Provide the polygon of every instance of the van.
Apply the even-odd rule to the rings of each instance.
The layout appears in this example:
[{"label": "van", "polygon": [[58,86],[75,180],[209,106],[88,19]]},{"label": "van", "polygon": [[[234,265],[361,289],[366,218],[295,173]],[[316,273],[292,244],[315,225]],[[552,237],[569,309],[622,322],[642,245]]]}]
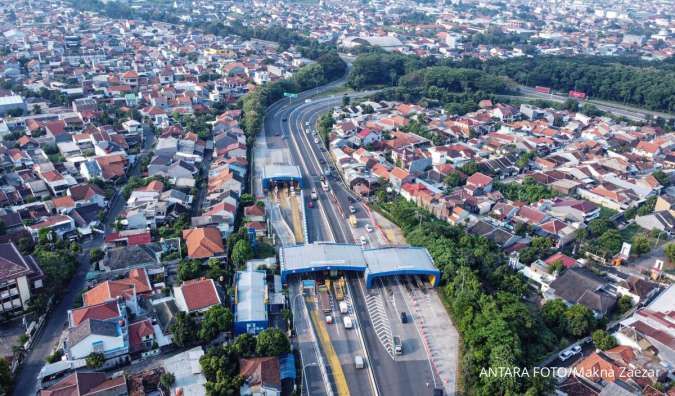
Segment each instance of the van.
[{"label": "van", "polygon": [[358,369],[363,369],[365,366],[365,362],[363,357],[359,355],[356,355],[354,359],[355,367]]},{"label": "van", "polygon": [[343,319],[343,323],[345,328],[348,329],[352,329],[353,327],[353,323],[352,319],[348,316],[344,316]]},{"label": "van", "polygon": [[339,309],[342,314],[347,314],[348,312],[348,306],[346,302],[344,301],[340,301],[339,304]]}]

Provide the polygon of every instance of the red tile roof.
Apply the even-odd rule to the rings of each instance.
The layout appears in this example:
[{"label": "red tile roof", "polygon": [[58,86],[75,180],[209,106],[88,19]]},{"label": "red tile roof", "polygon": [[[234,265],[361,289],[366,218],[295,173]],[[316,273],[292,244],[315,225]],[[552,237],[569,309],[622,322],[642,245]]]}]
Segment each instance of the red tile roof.
[{"label": "red tile roof", "polygon": [[87,319],[107,320],[119,317],[120,314],[116,300],[111,300],[98,304],[84,307],[72,310],[71,313],[71,326],[78,326]]},{"label": "red tile roof", "polygon": [[224,249],[222,238],[219,230],[214,227],[204,227],[202,228],[194,228],[186,230],[183,230],[183,238],[185,239],[188,251],[188,256],[192,258],[208,258],[223,253]]},{"label": "red tile roof", "polygon": [[190,312],[210,307],[221,303],[220,298],[215,287],[213,280],[203,278],[184,282],[180,288],[187,307]]}]

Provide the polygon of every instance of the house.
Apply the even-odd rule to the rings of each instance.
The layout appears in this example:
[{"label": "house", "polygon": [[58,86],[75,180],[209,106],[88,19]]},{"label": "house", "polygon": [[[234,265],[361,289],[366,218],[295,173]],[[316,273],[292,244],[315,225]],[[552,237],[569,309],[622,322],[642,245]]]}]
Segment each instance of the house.
[{"label": "house", "polygon": [[83,359],[93,353],[102,353],[106,360],[107,364],[113,365],[126,361],[129,349],[125,323],[92,319],[86,319],[79,326],[68,329],[64,344],[64,349],[69,360]]},{"label": "house", "polygon": [[0,243],[0,314],[12,315],[20,313],[28,309],[28,305],[32,295],[35,290],[42,288],[44,274],[34,258],[31,256],[26,256],[22,255],[13,242],[7,243]]},{"label": "house", "polygon": [[102,303],[93,305],[89,305],[79,308],[69,310],[67,315],[68,319],[68,327],[73,328],[79,326],[86,320],[91,319],[106,321],[118,321],[126,318],[126,312],[123,305],[119,302],[115,300],[109,300]]},{"label": "house", "polygon": [[67,193],[76,203],[76,205],[84,205],[94,203],[101,208],[106,207],[108,202],[102,189],[95,185],[91,184],[79,184],[68,187]]},{"label": "house", "polygon": [[182,285],[173,288],[176,305],[180,311],[191,314],[194,313],[201,313],[207,310],[212,306],[221,304],[222,302],[214,281],[211,279],[202,278],[183,282]]},{"label": "house", "polygon": [[410,173],[399,167],[394,167],[389,174],[389,182],[394,190],[398,192],[400,191],[403,184],[410,181]]},{"label": "house", "polygon": [[630,316],[621,321],[618,329],[614,334],[619,345],[628,346],[640,352],[657,356],[661,366],[672,369],[675,365],[675,325],[672,320],[673,315],[675,311],[673,303],[675,299],[675,288],[671,285],[647,305],[637,310]]},{"label": "house", "polygon": [[485,175],[480,172],[477,172],[472,175],[468,177],[466,181],[465,188],[470,194],[475,195],[479,195],[490,192],[492,189],[492,177]]},{"label": "house", "polygon": [[155,244],[149,243],[139,245],[119,246],[106,249],[104,258],[99,263],[99,269],[102,271],[126,274],[131,268],[151,268],[159,266],[160,258],[161,248]]},{"label": "house", "polygon": [[244,216],[247,221],[254,222],[265,222],[265,211],[264,207],[261,207],[257,205],[251,205],[244,208]]},{"label": "house", "polygon": [[218,256],[222,255],[225,251],[220,231],[214,227],[203,227],[199,228],[193,228],[183,231],[183,238],[186,243],[188,253],[188,257],[195,259],[200,259]]},{"label": "house", "polygon": [[136,313],[139,311],[138,302],[138,296],[149,295],[152,291],[151,284],[147,272],[144,268],[137,268],[130,270],[127,278],[112,280],[108,280],[99,283],[91,289],[83,293],[83,302],[86,306],[100,304],[112,300],[124,301],[127,307]]},{"label": "house", "polygon": [[635,219],[636,224],[645,229],[650,231],[657,230],[664,232],[669,236],[672,235],[675,225],[675,218],[668,209],[642,216],[637,216]]},{"label": "house", "polygon": [[374,130],[369,128],[365,128],[356,134],[354,140],[357,145],[364,146],[370,145],[375,143],[381,141],[383,135]]},{"label": "house", "polygon": [[129,342],[129,352],[132,357],[146,357],[158,354],[160,349],[152,347],[156,345],[155,334],[151,319],[145,319],[140,321],[133,323],[128,326]]},{"label": "house", "polygon": [[126,379],[124,375],[108,378],[108,374],[97,372],[85,372],[79,371],[70,374],[54,384],[45,389],[41,390],[39,396],[126,396],[128,393]]},{"label": "house", "polygon": [[580,304],[585,306],[591,310],[596,318],[604,317],[614,306],[617,299],[616,295],[610,294],[607,280],[597,275],[585,268],[571,268],[567,270],[550,284],[550,289],[545,292],[544,296],[547,300],[556,298],[560,298],[568,305]]},{"label": "house", "polygon": [[240,368],[239,375],[244,379],[244,383],[240,389],[240,395],[245,396],[281,396],[281,379],[279,358],[275,356],[273,357],[263,357],[244,359],[240,359]]},{"label": "house", "polygon": [[27,227],[34,239],[37,240],[39,235],[40,230],[45,229],[55,233],[57,237],[62,238],[66,235],[76,231],[75,222],[70,216],[58,214],[57,215],[49,216],[38,222]]}]

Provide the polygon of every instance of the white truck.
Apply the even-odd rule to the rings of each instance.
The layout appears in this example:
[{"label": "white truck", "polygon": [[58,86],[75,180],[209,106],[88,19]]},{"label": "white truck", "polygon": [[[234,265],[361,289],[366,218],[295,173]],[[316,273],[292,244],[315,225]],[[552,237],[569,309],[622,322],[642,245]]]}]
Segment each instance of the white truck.
[{"label": "white truck", "polygon": [[401,341],[400,336],[393,336],[393,339],[394,351],[396,355],[402,355],[403,353],[403,347]]},{"label": "white truck", "polygon": [[352,329],[353,327],[353,323],[352,319],[348,316],[344,316],[343,319],[343,323],[345,328],[348,329]]},{"label": "white truck", "polygon": [[348,306],[346,302],[344,301],[340,301],[339,304],[339,309],[342,314],[347,314],[348,312]]}]

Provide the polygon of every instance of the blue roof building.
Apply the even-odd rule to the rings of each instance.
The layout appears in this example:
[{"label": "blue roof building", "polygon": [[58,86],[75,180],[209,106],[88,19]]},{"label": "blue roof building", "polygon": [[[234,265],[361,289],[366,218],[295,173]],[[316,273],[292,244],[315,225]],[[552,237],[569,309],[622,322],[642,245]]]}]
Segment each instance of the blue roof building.
[{"label": "blue roof building", "polygon": [[267,306],[268,300],[268,290],[266,280],[266,273],[263,271],[251,271],[237,271],[235,279],[235,300],[234,331],[236,335],[245,333],[256,334],[269,327]]}]

